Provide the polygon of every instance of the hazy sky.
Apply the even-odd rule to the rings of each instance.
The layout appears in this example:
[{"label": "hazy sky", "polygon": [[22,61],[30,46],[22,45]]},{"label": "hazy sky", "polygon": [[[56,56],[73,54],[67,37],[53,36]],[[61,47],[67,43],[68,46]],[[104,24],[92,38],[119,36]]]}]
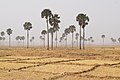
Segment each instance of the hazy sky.
[{"label": "hazy sky", "polygon": [[[46,24],[45,19],[42,19],[40,14],[43,9],[48,8],[52,11],[53,14],[57,13],[59,14],[61,18],[60,17],[61,22],[60,27],[61,28],[59,34],[58,32],[59,36],[60,36],[64,29],[65,28],[69,27],[72,23],[73,24],[78,28],[77,33],[79,29],[79,26],[77,22],[76,21],[76,16],[80,13],[85,13],[89,16],[90,20],[89,24],[90,25],[86,26],[86,37],[93,36],[94,40],[95,38],[95,43],[101,43],[101,34],[105,34],[106,36],[106,43],[110,43],[111,42],[110,38],[113,37],[117,39],[120,35],[120,0],[0,0],[0,31],[6,31],[7,28],[12,28],[13,30],[12,39],[15,40],[15,37],[18,35],[25,35],[26,37],[26,31],[24,31],[23,24],[26,21],[30,21],[33,25],[33,27],[31,31],[30,32],[31,36],[35,35],[36,41],[36,43],[39,39],[40,34],[43,29],[46,29]],[[7,38],[7,35],[6,36]]]}]

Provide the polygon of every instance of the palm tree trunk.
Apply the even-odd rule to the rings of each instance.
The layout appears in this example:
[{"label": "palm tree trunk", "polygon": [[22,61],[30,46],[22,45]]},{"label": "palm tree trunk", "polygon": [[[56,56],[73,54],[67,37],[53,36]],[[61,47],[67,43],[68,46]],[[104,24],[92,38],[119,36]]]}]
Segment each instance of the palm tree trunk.
[{"label": "palm tree trunk", "polygon": [[73,47],[73,32],[72,34],[72,49]]},{"label": "palm tree trunk", "polygon": [[80,39],[79,45],[80,50],[81,48],[81,25],[80,27],[80,38],[79,41]]},{"label": "palm tree trunk", "polygon": [[45,33],[44,35],[44,49],[45,47]]},{"label": "palm tree trunk", "polygon": [[9,49],[11,45],[11,39],[9,34]]},{"label": "palm tree trunk", "polygon": [[67,34],[66,36],[66,49],[67,47]]},{"label": "palm tree trunk", "polygon": [[104,37],[103,39],[103,47],[104,45]]},{"label": "palm tree trunk", "polygon": [[29,48],[29,30],[27,30],[27,48]]},{"label": "palm tree trunk", "polygon": [[57,47],[57,30],[56,32],[56,49]]},{"label": "palm tree trunk", "polygon": [[78,38],[77,40],[77,48],[78,46]]},{"label": "palm tree trunk", "polygon": [[48,42],[47,40],[48,43],[47,50],[49,50],[49,34],[48,29],[49,31],[48,19],[46,20],[47,24],[47,38]]},{"label": "palm tree trunk", "polygon": [[23,48],[24,46],[24,39],[23,41]]},{"label": "palm tree trunk", "polygon": [[53,51],[53,33],[51,33],[51,47]]},{"label": "palm tree trunk", "polygon": [[85,49],[84,38],[85,40],[85,29],[83,27],[83,49]]}]

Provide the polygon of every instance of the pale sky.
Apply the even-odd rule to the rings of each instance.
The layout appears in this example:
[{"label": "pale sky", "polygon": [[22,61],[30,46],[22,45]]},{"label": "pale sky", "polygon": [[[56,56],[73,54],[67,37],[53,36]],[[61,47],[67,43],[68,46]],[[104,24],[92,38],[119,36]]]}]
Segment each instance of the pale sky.
[{"label": "pale sky", "polygon": [[[89,25],[87,26],[86,27],[86,37],[93,36],[94,39],[96,44],[100,44],[102,40],[101,38],[101,34],[105,34],[106,36],[106,44],[111,43],[111,42],[110,38],[112,37],[118,39],[116,38],[120,37],[120,8],[120,0],[0,0],[0,32],[2,31],[6,31],[7,28],[11,28],[13,29],[12,40],[15,41],[15,37],[18,35],[25,35],[26,37],[26,32],[23,27],[23,23],[27,21],[30,21],[33,25],[33,27],[30,33],[31,36],[35,36],[36,40],[35,38],[36,44],[39,40],[39,37],[42,30],[45,29],[46,29],[46,24],[45,19],[42,19],[40,14],[42,10],[47,8],[51,10],[53,14],[59,14],[61,18],[59,19],[61,20],[60,27],[61,28],[59,34],[58,32],[59,37],[60,37],[65,28],[66,28],[73,24],[74,25],[77,27],[77,33],[79,30],[79,26],[77,22],[76,21],[76,16],[80,13],[84,13],[88,15],[90,19]],[[71,34],[69,37],[71,38]],[[7,35],[6,36],[7,38]]]}]

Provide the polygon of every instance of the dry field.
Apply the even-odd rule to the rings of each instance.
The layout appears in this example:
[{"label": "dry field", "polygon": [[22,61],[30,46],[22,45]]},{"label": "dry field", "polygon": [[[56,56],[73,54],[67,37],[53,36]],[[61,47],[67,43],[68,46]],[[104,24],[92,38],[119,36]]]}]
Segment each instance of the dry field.
[{"label": "dry field", "polygon": [[116,48],[110,47],[101,48],[99,47],[96,47],[92,48],[87,48],[86,50],[70,49],[62,49],[52,50],[48,51],[44,49],[34,48],[28,48],[30,49],[22,48],[10,48],[12,49],[4,48],[0,48],[0,80],[120,80],[120,47],[114,47]]}]

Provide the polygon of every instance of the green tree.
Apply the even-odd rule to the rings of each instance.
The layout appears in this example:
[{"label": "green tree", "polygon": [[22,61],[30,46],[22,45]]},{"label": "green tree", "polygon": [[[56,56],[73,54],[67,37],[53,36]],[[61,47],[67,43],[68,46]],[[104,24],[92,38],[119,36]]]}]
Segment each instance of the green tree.
[{"label": "green tree", "polygon": [[48,24],[49,20],[52,15],[52,14],[51,10],[47,9],[44,9],[41,13],[41,17],[46,19],[47,27],[47,33],[48,31],[47,36],[47,41],[48,39],[47,43],[48,42],[47,50],[49,50],[49,34],[48,29],[49,31],[49,25]]},{"label": "green tree", "polygon": [[69,26],[69,29],[72,34],[72,49],[74,45],[73,41],[74,43],[74,32],[76,31],[76,27],[74,25],[70,25],[72,26]]},{"label": "green tree", "polygon": [[11,47],[11,35],[13,31],[11,28],[8,28],[7,31],[6,31],[9,36],[9,47]]},{"label": "green tree", "polygon": [[30,22],[26,22],[23,24],[24,30],[28,31],[27,32],[27,48],[29,48],[29,32],[32,28],[32,24]]}]

